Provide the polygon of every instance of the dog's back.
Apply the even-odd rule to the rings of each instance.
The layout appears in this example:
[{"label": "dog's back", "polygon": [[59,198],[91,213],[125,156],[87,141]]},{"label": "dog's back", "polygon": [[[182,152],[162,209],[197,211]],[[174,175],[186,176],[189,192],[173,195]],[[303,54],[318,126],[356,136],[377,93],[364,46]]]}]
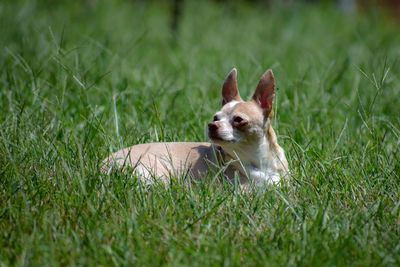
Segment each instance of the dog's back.
[{"label": "dog's back", "polygon": [[104,160],[102,164],[102,171],[108,173],[114,168],[124,168],[131,167],[145,182],[147,179],[150,183],[152,178],[156,177],[161,178],[162,182],[167,182],[170,177],[176,177],[188,174],[195,179],[200,179],[206,176],[209,171],[216,168],[217,160],[217,155],[218,151],[213,144],[204,142],[172,142],[168,143],[158,143],[140,144],[117,151]]}]

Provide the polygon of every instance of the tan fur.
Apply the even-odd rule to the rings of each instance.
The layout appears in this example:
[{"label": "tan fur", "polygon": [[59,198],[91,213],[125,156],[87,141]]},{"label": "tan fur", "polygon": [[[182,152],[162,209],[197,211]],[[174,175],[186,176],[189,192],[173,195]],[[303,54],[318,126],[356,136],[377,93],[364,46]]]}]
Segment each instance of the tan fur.
[{"label": "tan fur", "polygon": [[155,143],[141,144],[120,150],[110,156],[104,160],[103,168],[103,172],[110,172],[112,167],[123,168],[128,166],[134,168],[142,177],[144,181],[150,181],[155,177],[161,178],[163,182],[167,182],[169,177],[176,176],[185,175],[188,169],[192,178],[199,179],[205,176],[210,169],[215,169],[217,163],[216,156],[217,151],[211,143],[179,142],[172,142],[170,143]]}]

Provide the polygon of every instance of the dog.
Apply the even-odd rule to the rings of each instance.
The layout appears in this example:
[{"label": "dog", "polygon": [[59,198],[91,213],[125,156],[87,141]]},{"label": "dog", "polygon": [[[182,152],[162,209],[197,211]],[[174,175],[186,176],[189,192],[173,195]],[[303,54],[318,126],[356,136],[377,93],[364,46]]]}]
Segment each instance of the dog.
[{"label": "dog", "polygon": [[208,124],[208,135],[212,143],[200,142],[177,142],[140,144],[115,152],[102,162],[102,171],[109,174],[115,168],[123,169],[130,166],[143,182],[150,183],[156,179],[168,184],[172,177],[181,177],[186,174],[195,179],[202,179],[211,172],[217,174],[221,169],[225,178],[232,182],[239,181],[241,185],[248,185],[252,184],[259,186],[272,183],[280,184],[281,179],[287,178],[289,173],[288,165],[284,151],[278,144],[276,135],[271,125],[271,119],[274,115],[273,108],[275,93],[275,82],[272,70],[267,70],[262,76],[250,101],[244,102],[239,93],[237,83],[237,70],[234,68],[225,79],[222,89],[222,108],[213,116],[213,121]]}]

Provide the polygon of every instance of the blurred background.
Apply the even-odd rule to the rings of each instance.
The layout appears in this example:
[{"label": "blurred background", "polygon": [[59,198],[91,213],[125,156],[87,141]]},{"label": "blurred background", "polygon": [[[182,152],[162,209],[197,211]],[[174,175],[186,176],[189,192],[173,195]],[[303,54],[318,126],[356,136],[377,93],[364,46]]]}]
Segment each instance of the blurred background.
[{"label": "blurred background", "polygon": [[[259,78],[266,69],[273,68],[277,82],[276,123],[281,134],[291,136],[302,144],[311,143],[313,131],[320,140],[318,131],[327,130],[333,136],[339,133],[346,121],[356,128],[369,116],[377,114],[391,120],[398,110],[398,82],[400,48],[399,19],[399,1],[391,0],[310,0],[306,1],[208,0],[201,1],[187,0],[113,0],[57,1],[41,0],[23,1],[0,2],[0,44],[3,51],[0,56],[2,108],[11,112],[15,106],[33,107],[66,124],[64,128],[74,132],[84,131],[88,125],[88,118],[101,118],[104,135],[118,147],[143,141],[206,140],[205,125],[220,104],[220,88],[225,75],[234,67],[238,68],[240,93],[245,97],[252,93]],[[163,125],[174,125],[174,129],[169,129]]]}]

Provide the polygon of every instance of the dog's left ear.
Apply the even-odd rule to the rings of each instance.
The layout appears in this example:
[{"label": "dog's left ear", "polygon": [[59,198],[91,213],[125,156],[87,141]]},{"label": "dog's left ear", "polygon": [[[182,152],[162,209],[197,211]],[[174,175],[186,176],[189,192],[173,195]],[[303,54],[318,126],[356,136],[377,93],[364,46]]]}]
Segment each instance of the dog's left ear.
[{"label": "dog's left ear", "polygon": [[264,113],[264,116],[267,116],[272,117],[273,115],[272,109],[275,95],[274,77],[273,73],[271,69],[268,69],[263,75],[260,80],[258,84],[255,92],[252,98],[252,100],[256,102],[262,109]]},{"label": "dog's left ear", "polygon": [[237,82],[237,72],[236,68],[233,68],[226,78],[223,85],[222,92],[223,101],[222,102],[222,106],[232,101],[242,101],[242,97],[241,99],[238,89]]}]

